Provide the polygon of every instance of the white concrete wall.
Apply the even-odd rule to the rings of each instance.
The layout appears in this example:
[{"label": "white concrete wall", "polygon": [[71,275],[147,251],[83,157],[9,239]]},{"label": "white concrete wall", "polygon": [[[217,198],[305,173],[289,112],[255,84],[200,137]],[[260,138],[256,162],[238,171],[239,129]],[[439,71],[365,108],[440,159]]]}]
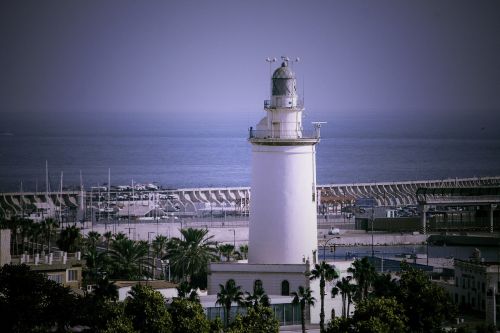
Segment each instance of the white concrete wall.
[{"label": "white concrete wall", "polygon": [[11,262],[10,243],[11,245],[11,230],[7,229],[1,229],[0,232],[0,267],[6,264],[10,264]]},{"label": "white concrete wall", "polygon": [[291,146],[270,146],[253,144],[252,149],[252,201],[250,209],[249,253],[249,263],[264,264],[296,264],[301,263],[308,258],[313,262],[313,252],[317,247],[317,228],[315,192],[315,145]]},{"label": "white concrete wall", "polygon": [[[301,123],[302,115],[302,111],[299,109],[272,109],[267,112],[267,129],[272,133],[273,137],[288,138],[294,138],[301,137],[302,133],[301,134],[302,121]],[[276,131],[276,126],[278,127],[279,131]],[[273,123],[280,124],[273,126]]]},{"label": "white concrete wall", "polygon": [[[334,298],[331,297],[331,290],[334,285],[340,280],[344,277],[348,276],[347,270],[351,265],[353,261],[346,261],[342,262],[329,262],[330,265],[333,265],[340,270],[340,275],[339,279],[326,283],[325,290],[326,291],[324,308],[325,310],[325,323],[331,320],[331,314],[332,310],[334,308],[336,317],[340,317],[342,314],[342,298],[340,293]],[[313,295],[316,299],[315,305],[310,307],[310,316],[312,324],[319,324],[320,320],[320,310],[321,306],[320,299],[320,295],[319,280],[313,280],[310,285]],[[355,305],[351,303],[350,310],[350,315],[354,314]],[[355,281],[351,282],[355,284]]]},{"label": "white concrete wall", "polygon": [[262,265],[240,264],[221,264],[211,264],[210,269],[210,273],[208,276],[208,286],[207,290],[209,295],[215,294],[220,291],[220,284],[224,285],[229,279],[235,280],[237,286],[241,286],[242,290],[252,293],[254,286],[255,280],[261,280],[263,284],[264,289],[268,295],[281,295],[281,284],[283,280],[288,280],[290,288],[290,293],[297,290],[299,286],[309,286],[309,281],[305,275],[305,265],[292,265],[295,267],[288,267],[285,265]]}]

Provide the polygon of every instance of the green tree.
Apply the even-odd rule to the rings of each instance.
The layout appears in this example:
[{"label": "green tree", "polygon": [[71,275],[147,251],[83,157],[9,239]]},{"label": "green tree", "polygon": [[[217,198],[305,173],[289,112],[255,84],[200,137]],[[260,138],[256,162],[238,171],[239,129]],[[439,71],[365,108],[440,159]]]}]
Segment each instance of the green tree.
[{"label": "green tree", "polygon": [[46,218],[41,224],[42,230],[45,236],[47,243],[48,253],[51,253],[51,243],[52,235],[55,229],[59,227],[59,225],[56,220],[55,220],[51,218]]},{"label": "green tree", "polygon": [[113,237],[113,235],[111,231],[108,231],[104,233],[103,236],[105,238],[106,244],[106,249],[107,253],[109,251],[110,243]]},{"label": "green tree", "polygon": [[152,246],[154,258],[154,263],[153,278],[156,278],[157,266],[157,260],[165,256],[166,252],[167,245],[168,239],[166,236],[161,235],[157,235],[153,241],[152,242]]},{"label": "green tree", "polygon": [[196,302],[199,302],[199,297],[195,288],[194,290],[191,286],[187,281],[183,281],[176,287],[177,291],[178,298],[185,299]]},{"label": "green tree", "polygon": [[258,306],[269,307],[270,305],[270,300],[263,287],[262,286],[258,286],[254,291],[253,293],[245,292],[245,298],[244,303],[245,305],[250,307],[257,308]]},{"label": "green tree", "polygon": [[62,230],[61,231],[59,237],[56,243],[61,250],[67,252],[75,252],[80,250],[81,234],[80,229],[74,226],[69,226]]},{"label": "green tree", "polygon": [[22,240],[22,252],[27,251],[26,241],[27,241],[31,234],[31,230],[33,223],[33,221],[28,219],[24,219],[23,223],[20,226],[20,233]]},{"label": "green tree", "polygon": [[87,235],[84,242],[86,247],[89,248],[96,248],[99,241],[101,236],[99,232],[94,231],[90,231]]},{"label": "green tree", "polygon": [[124,312],[132,321],[134,329],[140,332],[157,333],[163,333],[172,332],[172,319],[165,306],[165,300],[161,294],[148,286],[138,284],[131,288],[130,295],[125,301],[125,305]]},{"label": "green tree", "polygon": [[331,293],[333,298],[339,293],[341,294],[342,302],[342,317],[347,318],[349,315],[350,309],[350,305],[352,301],[352,295],[356,289],[355,285],[351,284],[352,276],[343,277],[340,281],[337,281],[336,285],[332,289]]},{"label": "green tree", "polygon": [[112,319],[108,322],[106,327],[101,331],[99,332],[104,333],[137,333],[134,329],[132,321],[128,318],[122,315],[123,316],[119,316]]},{"label": "green tree", "polygon": [[123,239],[115,240],[111,243],[111,248],[109,252],[109,256],[112,263],[112,269],[111,278],[119,278],[131,280],[142,278],[142,268],[147,264],[148,244],[145,242],[136,242],[127,238]]},{"label": "green tree", "polygon": [[352,267],[348,267],[348,272],[352,274],[353,277],[356,281],[358,286],[356,290],[355,298],[354,298],[357,302],[361,301],[368,296],[368,294],[371,285],[375,278],[376,274],[375,268],[369,261],[367,257],[361,259],[357,259],[353,262]]},{"label": "green tree", "polygon": [[31,271],[29,267],[25,265],[12,265],[8,264],[0,268],[0,309],[2,316],[2,320],[0,323],[0,331],[5,332],[35,332],[48,331],[55,328],[57,331],[61,331],[75,319],[76,315],[76,308],[74,305],[77,301],[76,297],[69,289],[53,281],[49,281],[43,274],[37,272]]},{"label": "green tree", "polygon": [[218,250],[221,255],[225,258],[227,262],[231,261],[235,254],[235,247],[231,244],[222,244],[218,246]]},{"label": "green tree", "polygon": [[247,259],[248,255],[248,244],[244,244],[246,245],[240,245],[239,248],[239,253],[241,254],[242,258],[243,259]]},{"label": "green tree", "polygon": [[333,319],[329,322],[325,331],[328,333],[355,333],[354,328],[353,322],[352,318],[342,317],[337,317],[335,318],[331,318]]},{"label": "green tree", "polygon": [[450,320],[456,315],[456,308],[446,291],[441,287],[436,285],[431,282],[425,272],[411,267],[406,263],[402,263],[402,268],[401,277],[399,281],[399,294],[397,297],[398,302],[404,306],[406,316],[409,318],[408,323],[409,327],[412,332],[429,332],[439,329],[445,320]]},{"label": "green tree", "polygon": [[308,288],[304,288],[303,286],[299,286],[298,290],[291,293],[293,297],[292,304],[300,304],[301,314],[301,322],[302,332],[304,333],[306,332],[305,327],[305,313],[306,305],[314,305],[316,300],[312,295],[312,291]]},{"label": "green tree", "polygon": [[[112,331],[113,327],[112,325],[117,324],[120,328],[123,324],[124,312],[122,302],[117,302],[117,295],[110,291],[108,287],[104,288],[98,286],[94,292],[86,294],[85,296],[79,299],[76,305],[79,314],[78,323],[84,326],[89,327],[89,331],[93,332]],[[120,332],[119,328],[116,332]]]},{"label": "green tree", "polygon": [[113,301],[117,301],[119,296],[118,292],[118,288],[114,282],[113,281],[109,281],[108,278],[103,278],[98,280],[95,288],[93,292],[95,297],[99,299]]},{"label": "green tree", "polygon": [[206,333],[210,332],[210,323],[205,314],[202,307],[198,302],[194,302],[186,299],[175,298],[170,305],[168,309],[172,320],[173,333]]},{"label": "green tree", "polygon": [[399,289],[398,284],[396,280],[392,278],[391,274],[377,274],[373,282],[373,290],[372,294],[376,297],[387,297],[385,298],[393,297],[397,297]]},{"label": "green tree", "polygon": [[31,224],[30,233],[30,237],[32,250],[32,254],[34,257],[36,251],[37,254],[38,252],[38,245],[39,237],[41,233],[41,225],[38,223],[33,223]]},{"label": "green tree", "polygon": [[197,229],[189,228],[180,230],[184,239],[173,238],[168,242],[166,259],[169,259],[173,274],[180,280],[186,280],[190,282],[191,286],[203,289],[207,287],[207,267],[209,262],[218,260],[217,256],[216,243],[212,240],[213,236],[207,236],[209,230],[205,229]]},{"label": "green tree", "polygon": [[258,305],[257,306],[249,308],[246,315],[242,316],[238,315],[235,320],[227,331],[229,333],[275,333],[279,332],[279,321],[275,317],[273,312],[271,308],[266,306]]},{"label": "green tree", "polygon": [[324,323],[325,323],[324,301],[325,293],[326,295],[325,289],[326,281],[330,282],[331,281],[340,277],[335,268],[328,264],[324,260],[320,264],[316,264],[313,270],[310,271],[309,278],[310,280],[314,280],[319,279],[320,287],[320,330],[322,333],[325,329]]},{"label": "green tree", "polygon": [[216,317],[215,319],[210,322],[210,332],[213,333],[222,333],[224,330],[224,325],[220,317]]},{"label": "green tree", "polygon": [[95,247],[91,247],[87,246],[84,250],[83,254],[83,258],[86,262],[83,272],[83,276],[86,284],[94,284],[108,269],[108,256],[106,252],[101,252]]},{"label": "green tree", "polygon": [[239,305],[244,305],[243,300],[243,293],[240,286],[237,286],[234,280],[230,279],[224,285],[220,284],[220,290],[217,294],[217,299],[216,304],[220,304],[224,307],[225,315],[226,327],[228,327],[230,322],[230,313],[232,303],[236,303]]},{"label": "green tree", "polygon": [[357,304],[356,310],[352,319],[357,332],[362,333],[384,333],[388,332],[395,333],[402,333],[407,332],[407,318],[401,305],[393,298],[387,298],[382,297],[378,298],[367,298]]}]

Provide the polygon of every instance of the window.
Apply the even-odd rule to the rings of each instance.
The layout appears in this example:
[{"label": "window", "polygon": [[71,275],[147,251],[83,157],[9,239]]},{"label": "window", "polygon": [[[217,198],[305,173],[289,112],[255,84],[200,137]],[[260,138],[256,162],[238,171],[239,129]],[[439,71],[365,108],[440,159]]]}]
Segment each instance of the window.
[{"label": "window", "polygon": [[76,270],[68,270],[67,276],[67,278],[68,276],[67,281],[77,281],[78,279],[78,271]]},{"label": "window", "polygon": [[290,289],[289,282],[287,280],[283,280],[281,284],[281,295],[286,296],[288,296],[290,293]]},{"label": "window", "polygon": [[63,282],[62,277],[62,275],[60,274],[48,274],[47,277],[48,280],[54,281],[58,283],[62,283]]},{"label": "window", "polygon": [[254,292],[258,290],[263,288],[263,284],[261,280],[255,280],[254,285]]}]

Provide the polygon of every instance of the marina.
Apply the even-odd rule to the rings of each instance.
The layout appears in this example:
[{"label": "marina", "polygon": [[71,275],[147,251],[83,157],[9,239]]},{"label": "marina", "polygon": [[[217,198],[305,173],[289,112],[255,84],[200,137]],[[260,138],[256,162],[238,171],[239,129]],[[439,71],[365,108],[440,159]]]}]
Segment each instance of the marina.
[{"label": "marina", "polygon": [[[251,198],[250,187],[193,188],[175,189],[164,189],[154,184],[130,184],[132,185],[98,186],[89,189],[30,192],[12,192],[0,193],[0,216],[6,217],[15,216],[24,216],[38,221],[48,217],[59,219],[61,223],[71,223],[87,221],[97,222],[107,220],[131,221],[201,217],[233,219],[237,217],[248,217]],[[417,205],[417,188],[433,188],[466,187],[499,185],[500,176],[476,178],[458,178],[439,180],[425,180],[417,181],[317,185],[316,189],[318,197],[318,214],[327,214],[338,213],[344,208],[366,199],[372,200],[374,206],[399,207]]]}]

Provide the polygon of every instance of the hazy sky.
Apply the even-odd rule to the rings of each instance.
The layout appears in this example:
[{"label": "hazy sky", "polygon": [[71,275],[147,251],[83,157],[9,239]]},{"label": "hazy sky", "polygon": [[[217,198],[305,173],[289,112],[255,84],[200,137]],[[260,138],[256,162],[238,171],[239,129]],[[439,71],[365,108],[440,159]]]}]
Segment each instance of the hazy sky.
[{"label": "hazy sky", "polygon": [[443,119],[455,115],[500,121],[500,1],[421,1],[176,1],[12,1],[0,3],[0,111],[6,119],[28,120],[33,113],[41,115],[53,111],[78,114],[80,118],[109,112],[128,114],[152,113],[165,118],[181,114],[187,117],[209,118],[212,114],[241,114],[255,122],[261,116],[262,100],[267,98],[269,67],[264,58],[286,55],[303,59],[295,67],[299,80],[299,91],[305,83],[306,106],[312,112],[331,112],[339,116],[414,117],[437,116]]}]

